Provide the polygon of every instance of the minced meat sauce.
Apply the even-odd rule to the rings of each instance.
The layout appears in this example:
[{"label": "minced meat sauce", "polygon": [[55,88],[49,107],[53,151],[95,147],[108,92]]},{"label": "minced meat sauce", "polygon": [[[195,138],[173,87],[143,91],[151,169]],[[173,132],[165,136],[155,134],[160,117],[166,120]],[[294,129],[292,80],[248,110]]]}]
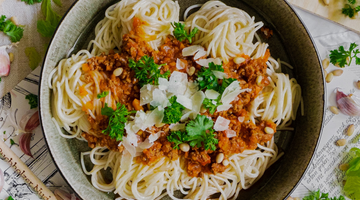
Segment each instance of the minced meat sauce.
[{"label": "minced meat sauce", "polygon": [[[235,78],[239,81],[242,88],[250,88],[252,92],[244,92],[239,95],[237,99],[232,102],[232,107],[228,110],[211,114],[207,112],[203,113],[216,121],[217,117],[221,116],[231,121],[229,127],[237,133],[236,137],[228,138],[225,131],[218,132],[214,132],[218,141],[216,152],[202,148],[193,147],[186,153],[180,150],[173,149],[173,144],[166,139],[170,132],[169,125],[165,125],[161,127],[152,127],[137,133],[140,137],[140,142],[144,140],[150,135],[162,131],[160,138],[154,142],[150,148],[143,151],[142,155],[136,158],[137,162],[141,162],[145,164],[150,164],[154,163],[165,156],[173,160],[177,159],[181,156],[186,159],[186,166],[188,175],[195,177],[202,176],[203,173],[222,173],[227,167],[220,163],[216,163],[216,155],[220,153],[224,154],[226,158],[236,153],[240,153],[247,149],[253,150],[257,148],[257,144],[263,144],[272,138],[274,134],[266,134],[264,130],[266,126],[276,130],[276,125],[270,121],[261,121],[254,125],[249,119],[248,110],[251,102],[269,82],[267,78],[263,78],[260,84],[255,83],[258,76],[267,77],[266,72],[266,62],[270,54],[268,50],[263,58],[255,59],[250,59],[248,56],[242,55],[248,59],[240,64],[236,64],[232,61],[225,63],[223,67],[226,74],[231,78]],[[191,45],[186,42],[180,42],[171,36],[167,37],[163,45],[156,51],[152,50],[146,41],[136,30],[123,36],[123,41],[119,54],[112,51],[107,55],[103,54],[99,56],[88,59],[87,63],[82,66],[82,71],[88,72],[86,76],[82,77],[83,81],[87,83],[93,80],[90,76],[95,76],[94,70],[105,74],[108,78],[101,81],[100,86],[101,91],[106,91],[111,90],[112,96],[120,103],[126,106],[128,110],[148,110],[147,106],[140,106],[139,102],[140,94],[140,87],[135,77],[135,72],[128,67],[128,59],[138,60],[145,55],[151,56],[157,64],[167,64],[161,67],[162,73],[168,70],[186,73],[191,66],[195,66],[196,70],[192,76],[188,76],[190,80],[195,80],[197,71],[202,68],[194,61],[192,56],[186,57],[182,56],[182,49]],[[89,147],[93,148],[98,145],[108,147],[110,150],[122,152],[124,146],[118,146],[119,142],[100,132],[108,127],[108,119],[106,116],[98,115],[95,120],[88,114],[88,119],[91,125],[91,132],[94,134],[84,133],[81,135],[88,141]],[[180,70],[176,68],[176,59],[182,59],[184,69]],[[117,77],[113,75],[113,71],[118,67],[122,67],[123,71],[121,75]],[[87,103],[84,107],[85,113],[87,108],[92,108]]]}]

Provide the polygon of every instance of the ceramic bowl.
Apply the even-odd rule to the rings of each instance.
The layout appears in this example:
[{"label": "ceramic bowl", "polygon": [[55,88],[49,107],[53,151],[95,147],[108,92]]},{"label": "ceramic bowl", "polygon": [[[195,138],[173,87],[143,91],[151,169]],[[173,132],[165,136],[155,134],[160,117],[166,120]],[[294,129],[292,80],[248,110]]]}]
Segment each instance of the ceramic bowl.
[{"label": "ceramic bowl", "polygon": [[[269,43],[272,56],[290,63],[295,69],[282,68],[284,71],[297,79],[302,88],[302,94],[304,105],[304,117],[298,113],[297,119],[293,124],[295,131],[289,132],[276,132],[276,142],[280,149],[285,153],[283,157],[267,170],[263,177],[254,185],[250,189],[241,191],[238,199],[257,199],[261,200],[268,199],[274,200],[285,199],[299,182],[304,174],[315,150],[321,132],[324,113],[324,80],[319,59],[312,40],[303,24],[291,7],[284,0],[223,0],[226,4],[240,8],[246,11],[251,15],[256,17],[256,21],[262,20],[266,26],[274,31],[273,37],[267,41]],[[79,0],[74,3],[62,20],[48,48],[41,74],[41,82],[39,90],[40,98],[40,115],[43,132],[53,159],[65,179],[81,199],[103,199],[107,200],[114,199],[114,195],[101,192],[94,188],[91,184],[88,177],[83,173],[80,163],[80,152],[88,150],[87,144],[76,139],[70,140],[62,138],[57,132],[51,118],[51,92],[48,83],[50,73],[61,59],[65,58],[73,52],[77,52],[80,48],[85,48],[90,39],[94,38],[94,28],[97,22],[103,18],[105,9],[118,1],[106,0]],[[206,2],[203,0],[179,0],[182,14],[185,8],[191,5]]]}]

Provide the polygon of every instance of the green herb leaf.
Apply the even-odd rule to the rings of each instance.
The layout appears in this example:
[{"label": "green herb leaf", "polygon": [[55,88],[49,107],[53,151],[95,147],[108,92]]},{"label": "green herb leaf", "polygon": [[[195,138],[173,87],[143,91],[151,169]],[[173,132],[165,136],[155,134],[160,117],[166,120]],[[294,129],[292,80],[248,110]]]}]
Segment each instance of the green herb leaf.
[{"label": "green herb leaf", "polygon": [[341,195],[338,197],[329,198],[328,195],[329,197],[328,193],[321,193],[319,189],[318,191],[314,192],[313,192],[309,195],[303,198],[303,200],[344,200],[346,199],[342,196]]},{"label": "green herb leaf", "polygon": [[109,94],[109,91],[105,91],[97,95],[98,100],[99,99],[105,97]]},{"label": "green herb leaf", "polygon": [[44,16],[45,16],[45,20],[38,20],[37,23],[37,29],[40,34],[44,37],[52,37],[61,19],[61,16],[54,12],[51,7],[51,0],[43,0],[42,4],[41,5],[41,10]]},{"label": "green herb leaf", "polygon": [[8,19],[7,21],[5,15],[2,15],[0,19],[0,31],[4,32],[4,33],[10,37],[11,42],[18,42],[23,37],[23,33],[24,29],[22,27],[16,26],[13,22]]},{"label": "green herb leaf", "polygon": [[171,106],[166,107],[164,110],[164,114],[163,123],[169,124],[173,124],[179,122],[182,116],[182,111],[186,108],[175,100],[178,98],[176,96],[172,96],[169,100],[169,101],[171,104]]},{"label": "green herb leaf", "polygon": [[26,3],[26,4],[33,5],[35,3],[39,3],[43,0],[20,0],[22,1]]},{"label": "green herb leaf", "polygon": [[[360,6],[355,7],[351,7],[353,6],[349,4],[345,4],[345,6],[342,10],[342,13],[347,16],[351,18],[352,18],[356,15],[354,14],[360,11]],[[349,3],[354,4],[355,4],[356,0],[349,0]]]},{"label": "green herb leaf", "polygon": [[6,134],[6,131],[3,131],[3,134]]},{"label": "green herb leaf", "polygon": [[204,145],[205,150],[211,149],[212,150],[216,150],[216,144],[218,144],[218,140],[215,137],[214,130],[212,129],[213,125],[213,121],[207,118],[206,116],[198,114],[196,118],[188,123],[186,127],[187,135],[186,140],[190,142],[190,146],[195,147],[195,146],[200,147]]},{"label": "green herb leaf", "polygon": [[189,35],[185,29],[185,25],[183,23],[177,22],[173,22],[175,23],[171,23],[171,24],[174,29],[173,33],[176,39],[180,41],[181,42],[186,39],[190,42],[188,43],[192,43],[192,39],[198,31],[198,28],[195,27],[190,33]]},{"label": "green herb leaf", "polygon": [[227,87],[233,82],[237,80],[238,79],[232,78],[224,78],[222,82],[222,84],[219,88],[218,91],[221,95]]},{"label": "green herb leaf", "polygon": [[36,69],[39,65],[41,61],[41,57],[40,55],[34,47],[26,47],[25,49],[25,53],[29,60],[29,65],[32,70]]},{"label": "green herb leaf", "polygon": [[1,78],[0,76],[0,83],[2,79]]},{"label": "green herb leaf", "polygon": [[11,197],[13,196],[10,196],[6,199],[9,200],[15,200]]},{"label": "green herb leaf", "polygon": [[15,143],[13,139],[10,139],[10,144],[12,145],[16,144]]},{"label": "green herb leaf", "polygon": [[131,59],[129,61],[129,67],[135,71],[135,76],[138,80],[141,87],[147,84],[158,85],[158,79],[161,78],[166,78],[166,79],[171,75],[170,71],[167,71],[163,74],[161,74],[160,67],[166,64],[158,65],[156,64],[152,58],[146,55],[145,55],[137,62]]},{"label": "green herb leaf", "polygon": [[[353,59],[354,57],[356,60],[356,64],[360,63],[360,59],[356,56],[360,53],[359,49],[354,50],[358,45],[355,43],[351,43],[349,50],[346,51],[343,46],[341,46],[337,49],[339,50],[331,50],[330,53],[329,58],[330,56],[330,62],[335,65],[337,64],[342,68],[346,66],[344,65],[350,66]],[[350,60],[348,64],[347,62],[347,58],[349,57],[350,59],[348,60]]]},{"label": "green herb leaf", "polygon": [[61,0],[53,0],[54,3],[60,7],[62,7],[62,3]]},{"label": "green herb leaf", "polygon": [[352,158],[349,163],[349,168],[346,172],[346,182],[344,188],[344,190],[348,196],[349,195],[352,199],[360,199],[360,189],[359,191],[360,185],[360,149],[353,147],[349,152],[349,153]]},{"label": "green herb leaf", "polygon": [[356,0],[349,0],[347,1],[351,4],[355,4],[356,2]]},{"label": "green herb leaf", "polygon": [[25,99],[26,99],[30,102],[28,102],[30,106],[30,109],[37,108],[38,106],[38,102],[37,95],[31,94],[27,95],[26,95]]},{"label": "green herb leaf", "polygon": [[200,90],[207,88],[208,89],[213,89],[217,90],[218,86],[219,88],[218,79],[213,72],[213,71],[217,71],[224,72],[224,70],[222,67],[222,65],[216,65],[212,62],[210,62],[208,68],[202,67],[200,71],[199,70],[198,75],[197,82],[198,80]]},{"label": "green herb leaf", "polygon": [[122,141],[124,133],[125,124],[127,120],[127,116],[134,112],[129,112],[123,104],[117,103],[117,108],[115,111],[105,103],[105,107],[101,109],[101,114],[109,117],[109,121],[108,125],[106,129],[101,132],[103,133],[107,133],[112,139],[116,139],[116,141]]},{"label": "green herb leaf", "polygon": [[208,109],[210,114],[213,114],[216,110],[217,107],[223,104],[220,102],[221,96],[220,94],[219,96],[216,100],[212,100],[207,98],[204,99],[203,104],[204,108]]},{"label": "green herb leaf", "polygon": [[173,131],[173,133],[172,131],[168,137],[167,135],[167,138],[169,142],[172,142],[176,145],[172,148],[176,149],[179,149],[179,145],[182,143],[186,142],[186,136],[187,138],[186,132],[178,131]]}]

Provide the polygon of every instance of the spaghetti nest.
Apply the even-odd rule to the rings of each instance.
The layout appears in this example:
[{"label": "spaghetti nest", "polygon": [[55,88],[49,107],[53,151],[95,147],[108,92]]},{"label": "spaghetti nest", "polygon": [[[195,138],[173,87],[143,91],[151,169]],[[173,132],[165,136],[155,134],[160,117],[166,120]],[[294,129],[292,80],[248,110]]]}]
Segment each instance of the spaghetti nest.
[{"label": "spaghetti nest", "polygon": [[[95,27],[96,38],[89,43],[89,50],[83,50],[67,59],[63,59],[53,71],[49,84],[52,90],[52,103],[53,121],[62,136],[66,138],[74,138],[86,141],[93,150],[81,153],[81,162],[84,173],[90,176],[94,187],[105,192],[112,192],[128,199],[160,199],[167,195],[172,198],[199,199],[215,198],[224,199],[236,199],[240,191],[248,188],[262,176],[265,170],[283,154],[279,152],[273,137],[277,130],[291,130],[291,122],[296,119],[296,112],[301,100],[301,89],[296,80],[280,72],[281,64],[289,65],[271,58],[267,45],[259,40],[253,44],[257,31],[263,24],[239,9],[230,7],[218,1],[211,1],[201,6],[199,10],[188,17],[184,23],[179,22],[179,5],[171,0],[124,0],[108,8],[105,18]],[[89,157],[93,167],[89,172],[84,162]],[[111,168],[112,178],[105,177],[103,171]],[[183,197],[175,195],[175,191],[180,191]]]}]

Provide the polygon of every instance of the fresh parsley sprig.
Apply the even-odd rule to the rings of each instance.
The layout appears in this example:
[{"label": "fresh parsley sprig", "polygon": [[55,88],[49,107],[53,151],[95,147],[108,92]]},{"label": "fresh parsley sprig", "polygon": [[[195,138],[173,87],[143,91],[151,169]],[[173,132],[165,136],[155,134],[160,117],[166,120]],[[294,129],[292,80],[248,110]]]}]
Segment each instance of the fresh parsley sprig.
[{"label": "fresh parsley sprig", "polygon": [[345,4],[345,6],[342,10],[342,13],[345,15],[350,17],[351,18],[352,18],[356,15],[354,14],[360,11],[360,6],[353,7],[356,2],[356,0],[348,0],[349,4]]},{"label": "fresh parsley sprig", "polygon": [[166,107],[164,110],[164,114],[163,123],[168,124],[173,124],[179,122],[182,116],[182,111],[186,108],[175,100],[178,98],[176,96],[172,96],[169,100],[169,101],[171,104],[171,106]]},{"label": "fresh parsley sprig", "polygon": [[204,108],[208,109],[210,114],[213,114],[216,110],[218,106],[222,105],[221,101],[220,103],[221,95],[218,95],[220,96],[216,99],[211,99],[205,98],[203,102],[203,104]]},{"label": "fresh parsley sprig", "polygon": [[180,144],[182,143],[189,142],[190,147],[200,147],[204,146],[205,151],[206,150],[211,149],[212,151],[216,150],[216,144],[218,144],[218,140],[215,137],[214,131],[212,127],[213,127],[213,121],[207,118],[206,116],[198,114],[196,118],[195,119],[190,121],[186,126],[186,132],[178,131],[171,132],[167,139],[175,144],[176,145],[172,148],[178,149]]},{"label": "fresh parsley sprig", "polygon": [[12,21],[8,19],[6,21],[6,16],[4,15],[3,14],[0,18],[0,31],[4,32],[4,33],[10,37],[11,42],[18,42],[23,37],[23,33],[24,29],[22,27],[15,25]]},{"label": "fresh parsley sprig", "polygon": [[[346,51],[343,46],[340,46],[337,51],[337,49],[330,51],[330,62],[335,65],[337,64],[342,68],[346,66],[344,65],[350,66],[353,59],[355,59],[357,65],[360,65],[360,57],[356,56],[359,54],[360,54],[360,50],[358,49],[354,49],[359,46],[355,43],[351,43],[349,50]],[[347,60],[349,57],[349,62],[347,62]]]},{"label": "fresh parsley sprig", "polygon": [[26,99],[29,101],[30,109],[37,108],[38,106],[38,99],[37,97],[39,96],[32,94],[28,94],[30,95],[26,95],[25,98]]},{"label": "fresh parsley sprig", "polygon": [[198,31],[198,28],[195,27],[190,33],[189,35],[185,29],[185,25],[183,23],[177,22],[173,22],[175,23],[171,23],[171,24],[174,29],[173,33],[176,39],[180,41],[181,42],[187,39],[190,42],[188,43],[192,43],[192,39]]},{"label": "fresh parsley sprig", "polygon": [[109,91],[105,91],[97,95],[98,100],[99,99],[105,97],[109,94]]},{"label": "fresh parsley sprig", "polygon": [[108,125],[106,129],[101,132],[103,133],[107,133],[112,139],[116,139],[116,141],[122,141],[124,133],[125,124],[127,120],[127,116],[132,113],[134,112],[132,111],[128,111],[125,106],[119,103],[118,102],[116,106],[117,108],[118,109],[114,110],[105,103],[105,107],[101,109],[101,114],[105,116],[109,117],[109,121]]},{"label": "fresh parsley sprig", "polygon": [[327,196],[329,196],[328,193],[324,193],[320,192],[320,190],[319,190],[315,192],[313,192],[309,195],[303,198],[303,200],[345,200],[345,198],[344,197],[340,195],[339,197],[335,197],[331,198]]},{"label": "fresh parsley sprig", "polygon": [[20,0],[22,1],[26,3],[26,4],[33,5],[35,3],[39,3],[43,0]]},{"label": "fresh parsley sprig", "polygon": [[169,70],[167,71],[163,74],[161,74],[160,70],[161,66],[165,65],[166,64],[158,65],[156,64],[152,58],[146,55],[145,55],[137,62],[136,62],[132,59],[129,60],[129,67],[135,71],[135,76],[138,80],[141,87],[144,85],[149,84],[158,85],[158,79],[161,78],[165,78],[167,79],[170,75],[171,74]]},{"label": "fresh parsley sprig", "polygon": [[218,80],[218,79],[213,72],[213,71],[217,71],[224,72],[224,70],[222,67],[222,65],[217,65],[212,62],[210,62],[208,68],[202,67],[200,71],[198,72],[198,76],[197,80],[199,85],[199,89],[201,90],[206,88],[209,89],[215,89],[215,90],[219,87]]}]

